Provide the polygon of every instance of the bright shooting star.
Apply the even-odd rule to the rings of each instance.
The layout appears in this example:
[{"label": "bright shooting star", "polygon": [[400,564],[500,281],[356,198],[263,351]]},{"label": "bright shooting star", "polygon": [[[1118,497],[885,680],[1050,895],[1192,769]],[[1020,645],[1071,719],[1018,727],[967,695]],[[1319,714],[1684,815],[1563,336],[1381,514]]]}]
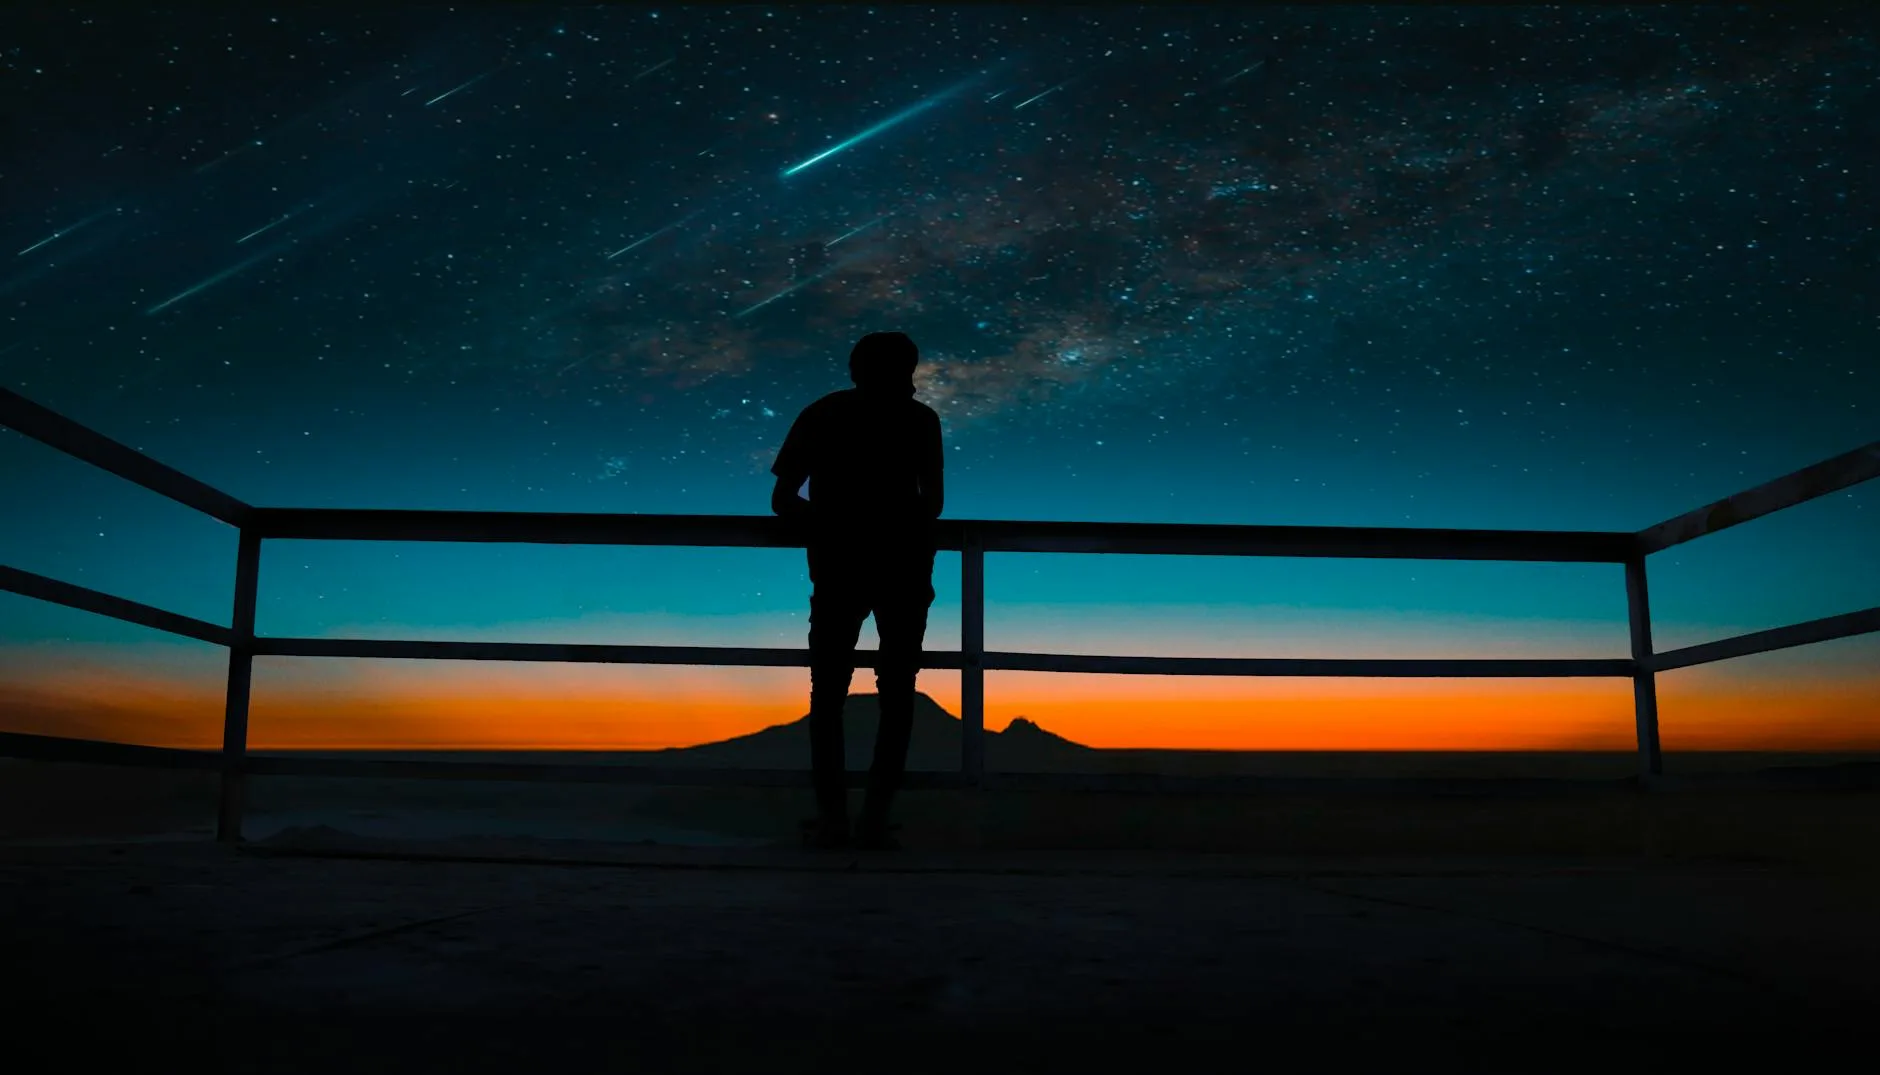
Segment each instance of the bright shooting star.
[{"label": "bright shooting star", "polygon": [[1259,69],[1264,65],[1265,60],[1261,59],[1222,80],[1219,84],[1223,86]]},{"label": "bright shooting star", "polygon": [[900,111],[856,135],[837,144],[783,171],[782,177],[787,178],[835,154],[886,131],[941,103],[955,95],[976,80],[976,76]]},{"label": "bright shooting star", "polygon": [[424,107],[429,107],[480,81],[493,73],[497,69],[492,69],[476,76],[432,98],[424,103]]},{"label": "bright shooting star", "polygon": [[70,226],[56,231],[49,236],[19,251],[15,256],[22,256],[55,241],[84,227],[102,217],[116,210],[106,209],[93,214]]},{"label": "bright shooting star", "polygon": [[629,244],[605,256],[605,260],[611,260],[640,246],[662,235],[675,229],[699,215],[696,211],[683,218],[645,235]]},{"label": "bright shooting star", "polygon": [[824,244],[825,249],[829,248],[874,226],[890,218],[894,213],[888,213],[848,231]]},{"label": "bright shooting star", "polygon": [[149,307],[144,311],[146,315],[153,315],[168,307],[186,299],[222,282],[256,264],[279,253],[283,247],[276,247],[257,254],[213,275],[175,295]]},{"label": "bright shooting star", "polygon": [[1013,111],[1019,110],[1050,94],[1059,90],[1069,84],[1071,80],[1066,80],[1025,100],[1014,106]]},{"label": "bright shooting star", "polygon": [[636,81],[658,71],[675,62],[676,57],[670,57],[658,63],[641,71],[633,77],[632,81]]}]

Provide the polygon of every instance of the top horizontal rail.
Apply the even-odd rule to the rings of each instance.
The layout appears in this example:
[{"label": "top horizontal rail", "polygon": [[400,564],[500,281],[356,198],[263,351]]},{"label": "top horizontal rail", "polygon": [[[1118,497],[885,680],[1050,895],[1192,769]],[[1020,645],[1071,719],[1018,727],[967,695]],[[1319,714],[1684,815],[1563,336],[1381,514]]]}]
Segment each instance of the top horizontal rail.
[{"label": "top horizontal rail", "polygon": [[250,505],[7,389],[0,387],[0,425],[8,426],[51,447],[239,528],[244,524],[251,510]]},{"label": "top horizontal rail", "polygon": [[1880,441],[1874,442],[1644,529],[1637,533],[1641,554],[1649,554],[1858,484],[1880,475]]},{"label": "top horizontal rail", "polygon": [[[1628,532],[1487,530],[1255,525],[1029,522],[940,519],[935,526],[940,549],[959,550],[970,531],[987,551],[1550,561],[1563,562],[1622,562],[1634,552],[1636,536]],[[798,524],[772,516],[514,512],[377,509],[254,508],[250,524],[263,538],[751,547],[802,547],[806,535]]]},{"label": "top horizontal rail", "polygon": [[[1626,561],[1880,476],[1880,441],[1875,442],[1637,532],[1348,527],[939,520],[937,532],[939,547],[958,551],[971,531],[988,551],[1091,552],[1153,554],[1604,562]],[[256,508],[6,388],[0,388],[0,426],[7,426],[67,454],[237,527],[257,527],[263,537],[288,538],[773,547],[802,547],[802,535],[787,521],[765,516],[654,515],[343,509]]]}]

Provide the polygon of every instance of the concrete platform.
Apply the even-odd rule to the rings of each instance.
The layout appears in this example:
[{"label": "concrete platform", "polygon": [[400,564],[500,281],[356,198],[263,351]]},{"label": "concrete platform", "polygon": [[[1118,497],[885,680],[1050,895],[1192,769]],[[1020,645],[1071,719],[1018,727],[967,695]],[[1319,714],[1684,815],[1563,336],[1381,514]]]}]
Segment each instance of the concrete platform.
[{"label": "concrete platform", "polygon": [[9,985],[9,1058],[23,1071],[101,1060],[152,1070],[288,1072],[637,1070],[663,1072],[1003,1072],[1246,1069],[1279,1063],[1337,1070],[1684,1070],[1698,1063],[1825,1062],[1842,1046],[1869,1039],[1880,953],[1880,879],[1871,874],[1638,859],[1290,859],[1252,856],[952,851],[830,856],[779,848],[550,848],[534,862],[479,861],[459,851],[416,862],[355,845],[347,856],[228,849],[194,842],[0,847],[0,937]]}]

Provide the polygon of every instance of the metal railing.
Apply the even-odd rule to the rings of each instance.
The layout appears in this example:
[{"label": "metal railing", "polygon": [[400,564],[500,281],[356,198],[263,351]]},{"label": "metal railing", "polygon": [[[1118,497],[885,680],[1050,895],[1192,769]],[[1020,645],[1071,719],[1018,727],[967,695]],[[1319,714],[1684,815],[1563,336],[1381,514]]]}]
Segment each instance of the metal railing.
[{"label": "metal railing", "polygon": [[[1637,532],[1032,522],[940,519],[938,547],[962,553],[962,645],[958,651],[926,651],[922,667],[962,671],[962,752],[959,773],[909,772],[907,787],[1165,789],[1245,786],[1234,778],[1166,777],[1144,774],[985,773],[984,674],[987,670],[1221,676],[1514,677],[1624,676],[1632,680],[1640,782],[1648,785],[1662,772],[1655,685],[1656,672],[1880,630],[1880,606],[1669,651],[1653,651],[1645,559],[1652,553],[1880,476],[1880,440]],[[984,557],[989,551],[1586,562],[1623,564],[1628,606],[1631,656],[1612,659],[1323,659],[1111,656],[989,651],[984,646]],[[347,639],[258,636],[254,629],[261,547],[269,539],[390,540],[741,547],[803,547],[790,523],[770,516],[728,516],[267,508],[244,503],[12,392],[0,388],[0,424],[220,520],[239,530],[232,622],[226,627],[15,568],[0,566],[1,589],[224,646],[230,651],[221,753],[0,733],[0,755],[221,770],[219,839],[240,839],[244,779],[257,774],[808,786],[807,771],[248,756],[247,733],[252,662],[257,655],[807,667],[807,648],[727,647]],[[873,651],[858,651],[857,667],[874,667]]]}]

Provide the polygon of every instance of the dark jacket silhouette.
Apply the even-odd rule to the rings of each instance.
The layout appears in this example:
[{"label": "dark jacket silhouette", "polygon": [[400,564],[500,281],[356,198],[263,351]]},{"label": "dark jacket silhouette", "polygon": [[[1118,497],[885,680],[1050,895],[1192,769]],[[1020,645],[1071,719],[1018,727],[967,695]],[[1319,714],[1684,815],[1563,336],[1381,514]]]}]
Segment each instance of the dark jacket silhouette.
[{"label": "dark jacket silhouette", "polygon": [[[918,347],[902,333],[871,333],[856,343],[849,360],[854,388],[832,393],[810,404],[795,421],[774,463],[773,511],[801,525],[812,584],[810,624],[812,762],[819,814],[811,838],[820,846],[839,846],[850,840],[841,713],[854,672],[855,646],[863,620],[872,612],[881,642],[876,672],[881,718],[864,804],[853,838],[863,846],[890,846],[886,818],[905,769],[915,686],[928,610],[935,596],[931,580],[935,552],[933,524],[943,507],[943,460],[939,416],[912,396]],[[807,479],[808,500],[797,493]]]}]

